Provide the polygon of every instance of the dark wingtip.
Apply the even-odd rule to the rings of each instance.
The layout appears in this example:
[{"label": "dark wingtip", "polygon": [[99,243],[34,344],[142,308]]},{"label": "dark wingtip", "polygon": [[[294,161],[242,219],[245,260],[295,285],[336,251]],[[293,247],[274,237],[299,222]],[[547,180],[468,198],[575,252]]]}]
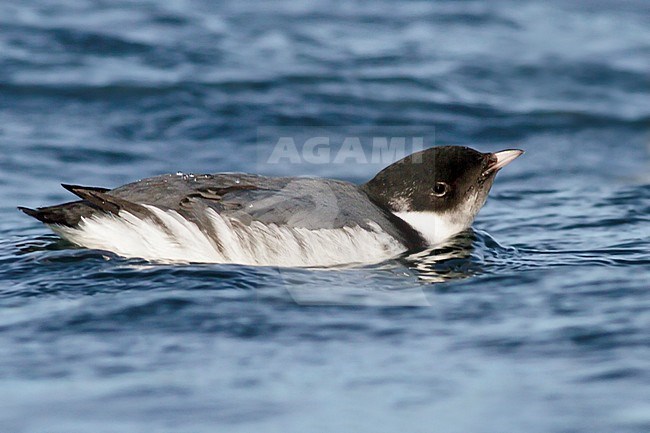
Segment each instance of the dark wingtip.
[{"label": "dark wingtip", "polygon": [[106,212],[117,214],[121,208],[117,198],[105,194],[110,191],[109,189],[97,187],[89,187],[77,185],[61,184],[63,188],[71,192],[80,198],[88,202],[95,207]]},{"label": "dark wingtip", "polygon": [[36,219],[42,222],[47,222],[46,219],[47,221],[46,215],[41,211],[37,209],[33,209],[19,206],[17,209],[21,211],[27,215]]},{"label": "dark wingtip", "polygon": [[17,209],[28,215],[36,218],[39,213],[37,210],[25,207],[18,206]]},{"label": "dark wingtip", "polygon": [[95,187],[91,187],[78,185],[68,184],[62,183],[61,186],[65,189],[73,193],[74,195],[78,191],[90,191],[102,193],[109,192],[110,190],[109,188]]},{"label": "dark wingtip", "polygon": [[61,186],[65,189],[73,193],[74,194],[76,194],[75,190],[76,191],[77,191],[81,189],[85,189],[85,187],[78,185],[68,184],[62,183]]}]

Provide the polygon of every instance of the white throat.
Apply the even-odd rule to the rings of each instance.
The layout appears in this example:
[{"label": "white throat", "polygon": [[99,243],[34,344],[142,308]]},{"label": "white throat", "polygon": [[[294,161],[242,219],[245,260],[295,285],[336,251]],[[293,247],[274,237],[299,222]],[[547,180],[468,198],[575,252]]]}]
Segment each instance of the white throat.
[{"label": "white throat", "polygon": [[420,233],[427,243],[432,246],[438,244],[469,227],[472,221],[461,218],[454,218],[455,215],[451,213],[438,214],[433,212],[421,211],[406,211],[404,212],[395,212],[395,215],[399,217]]}]

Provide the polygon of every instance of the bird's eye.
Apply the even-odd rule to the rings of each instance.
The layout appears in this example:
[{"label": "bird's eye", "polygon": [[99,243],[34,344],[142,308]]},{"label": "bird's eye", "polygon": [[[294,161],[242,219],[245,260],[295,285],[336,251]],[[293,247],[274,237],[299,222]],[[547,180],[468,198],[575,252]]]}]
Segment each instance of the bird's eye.
[{"label": "bird's eye", "polygon": [[433,195],[440,197],[444,196],[448,191],[449,188],[447,183],[443,182],[436,182],[433,189]]}]

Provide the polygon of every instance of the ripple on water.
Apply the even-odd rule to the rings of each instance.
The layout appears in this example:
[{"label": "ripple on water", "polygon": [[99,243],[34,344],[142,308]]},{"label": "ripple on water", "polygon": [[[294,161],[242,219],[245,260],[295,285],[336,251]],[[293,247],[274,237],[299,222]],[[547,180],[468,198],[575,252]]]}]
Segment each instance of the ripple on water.
[{"label": "ripple on water", "polygon": [[[213,431],[215,425],[234,430],[292,431],[319,424],[322,430],[382,430],[499,431],[646,432],[650,423],[647,406],[650,245],[648,226],[650,212],[647,2],[494,2],[372,2],[220,2],[29,2],[0,2],[0,229],[0,382],[0,418],[6,431],[95,431],[110,423],[116,431]],[[124,259],[106,252],[73,248],[14,210],[16,205],[37,206],[73,199],[57,185],[61,182],[112,187],[151,175],[176,172],[261,171],[294,175],[309,173],[365,182],[377,169],[369,164],[263,165],[260,150],[288,130],[337,137],[352,133],[434,137],[437,144],[467,144],[485,151],[517,147],[527,153],[500,174],[473,230],[463,233],[453,243],[370,266],[329,269],[261,268],[233,265],[169,265]]]}]

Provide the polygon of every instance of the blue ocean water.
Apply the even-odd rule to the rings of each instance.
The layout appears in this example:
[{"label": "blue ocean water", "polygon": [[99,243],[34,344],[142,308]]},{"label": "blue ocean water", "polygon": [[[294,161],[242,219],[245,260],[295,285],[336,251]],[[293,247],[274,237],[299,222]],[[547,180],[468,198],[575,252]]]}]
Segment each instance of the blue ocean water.
[{"label": "blue ocean water", "polygon": [[[10,0],[0,3],[0,408],[1,432],[115,432],[314,431],[397,432],[650,432],[650,26],[650,5],[644,1],[403,1],[293,1],[279,2]],[[18,205],[34,207],[73,199],[60,182],[112,187],[147,176],[178,172],[260,171],[269,174],[314,174],[354,181],[369,179],[378,169],[372,163],[268,164],[260,156],[269,149],[264,137],[292,131],[316,135],[325,125],[329,135],[354,127],[366,133],[403,127],[409,135],[434,137],[437,144],[466,144],[486,152],[515,147],[527,152],[500,174],[472,232],[462,235],[455,250],[432,252],[428,267],[402,259],[371,266],[331,270],[285,269],[231,265],[168,265],[121,258],[106,252],[73,248],[15,209]]]}]

